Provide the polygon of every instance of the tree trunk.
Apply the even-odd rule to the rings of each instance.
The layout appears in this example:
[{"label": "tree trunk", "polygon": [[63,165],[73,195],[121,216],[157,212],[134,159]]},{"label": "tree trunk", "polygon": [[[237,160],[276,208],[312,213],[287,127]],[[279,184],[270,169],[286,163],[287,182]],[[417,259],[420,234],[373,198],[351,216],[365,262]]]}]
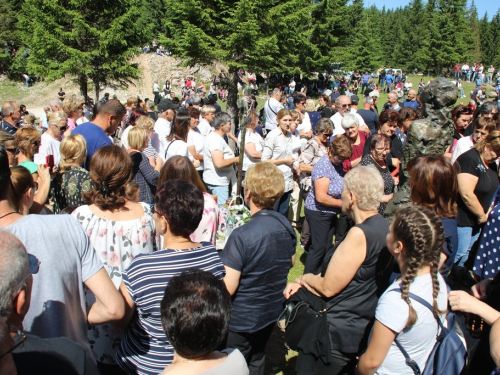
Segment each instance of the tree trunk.
[{"label": "tree trunk", "polygon": [[78,79],[80,90],[81,95],[87,100],[88,96],[88,81],[86,75],[82,74],[80,74],[78,78]]},{"label": "tree trunk", "polygon": [[100,88],[100,86],[98,82],[94,82],[95,88],[95,102],[96,104],[99,100]]},{"label": "tree trunk", "polygon": [[[231,131],[235,135],[239,124],[237,103],[238,97],[238,89],[237,85],[238,81],[237,68],[231,67],[228,73],[228,92],[226,112],[231,116],[231,124],[232,122]],[[230,138],[229,143],[230,147],[234,149],[235,144]]]}]

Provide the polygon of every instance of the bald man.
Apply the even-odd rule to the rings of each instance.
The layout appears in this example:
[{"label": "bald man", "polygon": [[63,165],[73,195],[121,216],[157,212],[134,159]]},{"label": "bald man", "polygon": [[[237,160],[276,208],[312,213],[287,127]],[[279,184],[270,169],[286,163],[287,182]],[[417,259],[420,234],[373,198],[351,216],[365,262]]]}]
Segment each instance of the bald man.
[{"label": "bald man", "polygon": [[417,100],[416,99],[416,92],[414,89],[410,89],[408,92],[408,98],[403,101],[403,107],[409,107],[415,110],[419,107],[419,104]]}]

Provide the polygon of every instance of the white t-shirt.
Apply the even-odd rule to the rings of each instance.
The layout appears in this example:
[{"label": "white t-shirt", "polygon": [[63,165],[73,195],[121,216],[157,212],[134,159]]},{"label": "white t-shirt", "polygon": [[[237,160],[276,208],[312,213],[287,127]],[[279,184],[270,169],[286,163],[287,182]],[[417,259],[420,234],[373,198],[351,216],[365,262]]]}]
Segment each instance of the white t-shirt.
[{"label": "white t-shirt", "polygon": [[156,135],[153,136],[152,141],[152,145],[159,154],[164,158],[166,146],[167,140],[166,142],[166,137],[170,134],[171,126],[171,122],[167,121],[167,120],[162,118],[158,118],[155,124],[154,129]]},{"label": "white t-shirt", "polygon": [[[271,159],[275,160],[282,159],[289,157],[292,157],[292,135],[288,130],[285,136],[280,128],[276,128],[267,134],[265,141],[265,146],[262,155],[262,162]],[[281,164],[276,166],[284,173],[285,189],[285,193],[293,189],[293,179],[292,166],[287,164]]]},{"label": "white t-shirt", "polygon": [[60,160],[60,146],[61,142],[55,139],[46,132],[41,135],[41,143],[38,154],[34,155],[34,160],[35,164],[46,164],[46,156],[50,155],[54,155],[54,165],[57,166]]},{"label": "white t-shirt", "polygon": [[[401,297],[401,292],[390,290],[401,287],[400,282],[396,280],[380,298],[376,309],[375,318],[381,323],[393,331],[398,332],[397,339],[410,356],[418,365],[421,371],[424,371],[425,364],[435,342],[438,331],[438,323],[430,310],[419,302],[412,300],[412,306],[416,310],[418,318],[413,327],[405,328],[409,313],[409,306]],[[393,341],[386,357],[376,373],[380,375],[413,375],[411,368],[405,364],[405,357]],[[432,305],[433,301],[432,294],[433,288],[430,274],[416,277],[410,285],[410,292],[424,299]],[[440,289],[437,299],[439,309],[443,310],[447,309],[447,288],[443,277],[438,272],[438,277]]]},{"label": "white t-shirt", "polygon": [[174,139],[173,141],[167,141],[165,151],[167,151],[159,155],[165,161],[176,155],[188,157],[192,162],[194,159],[190,152],[188,151],[188,147],[187,143],[183,141],[178,139]]},{"label": "white t-shirt", "polygon": [[265,103],[264,107],[266,118],[265,128],[269,130],[274,130],[277,126],[277,113],[283,108],[284,108],[282,104],[277,100],[273,98],[269,98]]},{"label": "white t-shirt", "polygon": [[203,179],[205,183],[217,186],[225,186],[230,184],[230,180],[235,177],[235,171],[232,165],[225,168],[216,168],[213,163],[211,152],[217,150],[223,152],[223,159],[229,159],[235,157],[234,153],[229,146],[221,136],[214,132],[212,132],[207,136],[204,151],[204,170]]},{"label": "white t-shirt", "polygon": [[[258,133],[247,130],[245,136],[245,145],[253,143],[257,152],[262,153],[264,145],[264,141],[262,137]],[[255,159],[248,155],[246,151],[245,151],[243,159],[243,171],[247,171],[250,166],[260,161],[260,159]],[[238,144],[241,144],[241,131],[238,136]]]},{"label": "white t-shirt", "polygon": [[451,163],[454,164],[454,163],[460,155],[469,150],[474,146],[472,138],[472,134],[471,136],[463,137],[458,140],[453,149],[453,151],[451,159]]},{"label": "white t-shirt", "polygon": [[158,83],[154,83],[153,88],[153,92],[159,92],[160,90],[159,85]]},{"label": "white t-shirt", "polygon": [[303,137],[301,140],[298,129],[297,131],[296,129],[295,134],[292,134],[292,156],[294,159],[294,166],[299,167],[299,163],[298,158],[299,160],[299,154],[300,150],[303,146],[302,142],[304,139]]},{"label": "white t-shirt", "polygon": [[202,118],[201,117],[197,127],[201,135],[206,138],[208,135],[212,130],[212,128],[210,124],[206,119]]},{"label": "white t-shirt", "polygon": [[[195,152],[199,154],[203,154],[204,147],[205,143],[205,138],[199,133],[195,131],[190,131],[188,134],[187,142],[187,146],[195,146]],[[195,169],[197,170],[201,170],[201,172],[204,168],[203,165],[203,160],[200,160],[200,166]]]},{"label": "white t-shirt", "polygon": [[[312,131],[312,127],[309,114],[307,113],[309,112],[305,112],[304,115],[304,117],[302,121],[297,127],[298,132],[301,133],[305,133],[310,131],[311,129]],[[306,138],[302,138],[301,141],[303,147],[307,143],[307,139]]]}]

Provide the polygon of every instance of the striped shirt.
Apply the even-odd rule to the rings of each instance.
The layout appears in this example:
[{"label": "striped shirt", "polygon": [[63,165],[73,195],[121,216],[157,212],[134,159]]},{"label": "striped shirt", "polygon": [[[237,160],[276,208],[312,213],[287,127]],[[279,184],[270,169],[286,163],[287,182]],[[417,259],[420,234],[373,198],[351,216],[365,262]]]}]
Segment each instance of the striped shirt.
[{"label": "striped shirt", "polygon": [[184,250],[177,250],[165,249],[154,253],[137,255],[131,265],[122,275],[125,286],[136,306],[136,310],[116,356],[116,360],[122,369],[127,373],[154,375],[161,373],[168,364],[172,363],[174,351],[163,331],[161,323],[160,306],[164,293],[165,288],[171,278],[188,269],[199,269],[207,271],[222,279],[225,274],[225,270],[213,245],[209,243],[203,242],[200,247]]}]

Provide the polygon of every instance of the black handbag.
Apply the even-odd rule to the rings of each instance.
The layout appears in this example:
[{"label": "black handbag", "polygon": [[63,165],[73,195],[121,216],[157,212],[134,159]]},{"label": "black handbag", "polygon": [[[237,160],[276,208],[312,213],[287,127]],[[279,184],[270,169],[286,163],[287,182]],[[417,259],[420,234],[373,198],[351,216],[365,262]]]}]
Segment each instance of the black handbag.
[{"label": "black handbag", "polygon": [[285,342],[286,346],[293,350],[297,351],[299,347],[299,343],[302,339],[307,331],[314,330],[317,324],[326,323],[326,314],[334,305],[327,307],[324,300],[316,296],[304,288],[300,288],[286,303],[285,308],[278,318],[278,326],[285,329]]}]

